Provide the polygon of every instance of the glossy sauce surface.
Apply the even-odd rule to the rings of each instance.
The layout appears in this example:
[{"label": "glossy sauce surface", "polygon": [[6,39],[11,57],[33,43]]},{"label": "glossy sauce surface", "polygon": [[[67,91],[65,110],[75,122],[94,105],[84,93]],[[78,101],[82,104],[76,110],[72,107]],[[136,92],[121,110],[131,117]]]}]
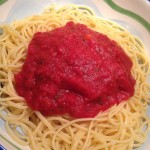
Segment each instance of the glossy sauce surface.
[{"label": "glossy sauce surface", "polygon": [[22,71],[15,76],[16,85],[16,89],[19,95],[25,98],[29,106],[34,110],[38,110],[44,115],[61,115],[68,114],[75,118],[95,117],[100,111],[103,111],[115,104],[119,104],[121,101],[126,100],[134,94],[134,89],[135,81],[131,74],[132,63],[128,56],[124,52],[122,48],[114,41],[109,39],[107,36],[92,30],[81,24],[76,24],[72,22],[68,22],[64,27],[57,28],[48,32],[39,32],[34,35],[29,45],[27,57],[22,69]]}]

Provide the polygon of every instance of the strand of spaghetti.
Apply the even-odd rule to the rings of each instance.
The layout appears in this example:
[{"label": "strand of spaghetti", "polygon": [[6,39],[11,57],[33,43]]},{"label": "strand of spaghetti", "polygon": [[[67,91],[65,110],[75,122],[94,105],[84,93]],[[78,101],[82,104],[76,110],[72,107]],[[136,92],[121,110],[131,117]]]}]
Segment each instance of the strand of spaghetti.
[{"label": "strand of spaghetti", "polygon": [[[4,45],[3,44],[2,42],[9,38],[9,35],[5,34],[7,33],[2,33],[1,35],[0,33],[1,38],[0,39],[0,45]],[[2,28],[0,24],[0,29],[3,28],[3,26]]]},{"label": "strand of spaghetti", "polygon": [[3,82],[8,82],[8,79],[0,79],[1,84]]},{"label": "strand of spaghetti", "polygon": [[49,144],[51,149],[52,149],[51,142],[52,141],[48,139],[48,136],[53,136],[53,135],[55,132],[55,130],[52,130],[45,132],[42,137],[42,141],[43,145],[45,148],[45,149],[49,149],[48,145],[47,147],[47,142],[46,142],[47,140]]},{"label": "strand of spaghetti", "polygon": [[4,77],[7,77],[9,75],[5,72],[0,70],[0,75]]},{"label": "strand of spaghetti", "polygon": [[57,135],[61,130],[68,126],[73,124],[77,122],[91,121],[99,121],[99,118],[86,118],[84,119],[77,119],[69,122],[61,127],[56,131],[54,137],[53,135],[52,143],[53,147],[55,147],[54,144],[55,146],[54,142]]},{"label": "strand of spaghetti", "polygon": [[12,35],[18,38],[19,38],[19,41],[20,39],[26,48],[27,48],[27,43],[25,41],[24,37],[21,36],[17,30],[10,26],[6,25],[5,24],[2,28],[4,29],[4,33],[5,32],[11,33],[9,34]]},{"label": "strand of spaghetti", "polygon": [[[3,46],[2,44],[1,51],[1,60],[2,64],[3,64],[5,65],[1,65],[4,66],[7,64],[6,56],[5,58],[6,52],[5,47],[6,47],[5,43]],[[0,67],[1,67],[1,66],[0,66]]]},{"label": "strand of spaghetti", "polygon": [[26,112],[25,109],[21,114],[17,115],[13,115],[10,113],[7,115],[1,113],[1,118],[4,118],[2,119],[10,121],[13,120],[17,120],[15,121],[20,120],[24,117],[24,116]]},{"label": "strand of spaghetti", "polygon": [[16,92],[13,85],[12,81],[12,77],[13,75],[11,71],[9,69],[8,72],[8,82],[11,94],[9,95],[16,96]]},{"label": "strand of spaghetti", "polygon": [[[74,137],[72,143],[73,141],[72,147],[71,145],[71,150],[76,150],[77,148],[77,146],[80,140],[81,140],[85,133],[81,130],[77,131],[77,132]],[[54,148],[54,147],[53,146],[53,148]],[[56,150],[56,149],[55,148],[55,150]]]},{"label": "strand of spaghetti", "polygon": [[6,129],[10,136],[14,138],[13,139],[19,143],[20,144],[24,146],[28,145],[28,142],[25,142],[18,138],[14,133],[10,127],[8,121],[6,121],[5,126]]},{"label": "strand of spaghetti", "polygon": [[7,91],[6,87],[5,89],[1,87],[0,86],[0,91],[4,94],[9,95],[9,91]]},{"label": "strand of spaghetti", "polygon": [[1,68],[10,69],[15,69],[19,68],[23,66],[23,63],[19,63],[21,64],[14,64],[10,65],[12,64],[4,65],[0,65]]},{"label": "strand of spaghetti", "polygon": [[12,107],[17,108],[24,110],[22,109],[27,109],[29,107],[23,104],[25,103],[17,103],[10,101],[9,101],[6,103],[10,106],[14,106]]},{"label": "strand of spaghetti", "polygon": [[90,134],[92,129],[93,123],[93,121],[90,122],[92,123],[90,123],[87,135],[85,142],[83,146],[82,150],[86,149],[86,146],[90,138]]},{"label": "strand of spaghetti", "polygon": [[46,125],[49,130],[53,129],[49,122],[48,123],[48,119],[47,121],[43,115],[42,116],[40,112],[35,112],[35,113],[38,117],[39,118],[40,118],[45,125]]},{"label": "strand of spaghetti", "polygon": [[32,136],[34,136],[42,126],[43,122],[40,122],[32,134]]},{"label": "strand of spaghetti", "polygon": [[7,102],[5,101],[14,101],[12,100],[17,101],[19,102],[24,100],[24,98],[17,96],[12,96],[14,97],[2,98],[1,99],[1,103],[3,101]]}]

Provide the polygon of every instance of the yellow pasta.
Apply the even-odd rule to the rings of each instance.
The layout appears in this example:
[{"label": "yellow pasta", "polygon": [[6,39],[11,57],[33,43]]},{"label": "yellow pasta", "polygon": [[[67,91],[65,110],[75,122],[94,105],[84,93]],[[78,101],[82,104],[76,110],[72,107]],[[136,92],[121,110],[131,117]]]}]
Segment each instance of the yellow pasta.
[{"label": "yellow pasta", "polygon": [[[53,6],[45,10],[42,14],[33,16],[20,20],[15,21],[9,25],[0,25],[1,32],[0,35],[0,116],[5,122],[5,126],[8,133],[18,144],[26,146],[29,145],[31,149],[36,150],[120,150],[131,150],[143,144],[150,129],[150,120],[146,114],[147,109],[150,101],[150,85],[147,80],[150,72],[150,63],[146,53],[142,42],[136,37],[131,34],[125,29],[113,22],[95,16],[93,11],[86,7],[73,5],[68,5],[58,8]],[[105,112],[101,112],[94,118],[71,119],[67,116],[62,116],[44,117],[41,113],[30,109],[22,97],[18,96],[15,90],[14,75],[20,71],[26,57],[28,44],[32,38],[33,34],[39,31],[49,31],[58,27],[64,26],[69,21],[73,21],[76,23],[81,23],[87,25],[89,28],[107,35],[111,39],[115,41],[123,48],[126,53],[133,61],[132,74],[136,81],[134,96],[127,101],[123,101],[119,105],[115,105],[106,111]]]}]

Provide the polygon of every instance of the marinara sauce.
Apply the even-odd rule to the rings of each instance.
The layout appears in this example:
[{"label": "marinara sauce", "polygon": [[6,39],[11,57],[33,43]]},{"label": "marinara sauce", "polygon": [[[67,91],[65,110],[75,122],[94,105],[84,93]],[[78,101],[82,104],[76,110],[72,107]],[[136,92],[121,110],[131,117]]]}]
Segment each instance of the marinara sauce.
[{"label": "marinara sauce", "polygon": [[132,62],[119,45],[114,41],[110,39],[105,35],[92,30],[85,25],[77,23],[69,22],[63,27],[57,28],[48,32],[37,32],[33,37],[30,43],[29,42],[27,57],[23,66],[22,71],[15,76],[16,88],[17,91],[20,96],[24,97],[28,105],[34,110],[38,110],[44,115],[63,115],[68,114],[73,117],[77,118],[90,117],[94,117],[101,111],[103,111],[111,107],[112,105],[117,104],[124,100],[128,100],[134,93],[134,89],[135,81],[131,74]]}]

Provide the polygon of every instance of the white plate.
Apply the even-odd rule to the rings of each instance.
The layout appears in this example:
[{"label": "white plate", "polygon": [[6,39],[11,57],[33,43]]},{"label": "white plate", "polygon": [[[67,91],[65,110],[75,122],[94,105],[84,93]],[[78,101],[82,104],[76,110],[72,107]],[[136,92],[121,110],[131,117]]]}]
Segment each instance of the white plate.
[{"label": "white plate", "polygon": [[[95,11],[97,16],[107,18],[112,20],[116,22],[126,28],[133,34],[139,37],[144,43],[146,50],[150,56],[150,2],[147,0],[112,0],[83,0],[85,1],[77,0],[0,0],[0,23],[8,23],[13,21],[17,19],[20,19],[33,14],[37,14],[41,12],[45,8],[53,3],[58,3],[56,4],[62,5],[68,3],[72,3],[82,5],[86,5],[90,7]],[[29,150],[29,147],[22,147],[12,140],[6,132],[3,123],[3,122],[0,118],[0,150],[4,150],[5,148],[8,150]],[[150,133],[146,141],[140,148],[139,148],[135,150],[150,150]],[[150,115],[150,108],[149,106],[149,112],[148,112]]]}]

